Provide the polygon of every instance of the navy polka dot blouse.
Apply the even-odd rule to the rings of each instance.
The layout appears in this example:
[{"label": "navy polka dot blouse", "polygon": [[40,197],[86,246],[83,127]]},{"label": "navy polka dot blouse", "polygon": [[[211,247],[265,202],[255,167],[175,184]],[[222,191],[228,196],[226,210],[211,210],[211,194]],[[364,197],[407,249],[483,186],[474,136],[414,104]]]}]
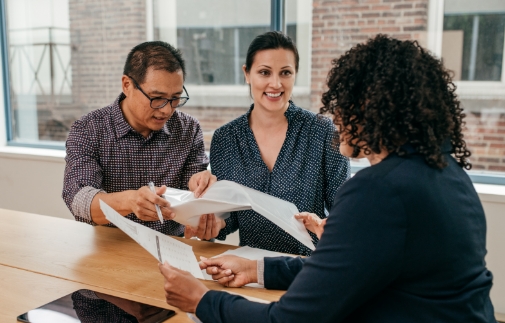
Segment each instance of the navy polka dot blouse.
[{"label": "navy polka dot blouse", "polygon": [[[254,106],[245,114],[216,130],[212,139],[210,154],[211,169],[219,180],[230,180],[251,188],[294,203],[300,212],[309,212],[317,214],[320,218],[324,218],[332,204],[337,190],[350,175],[349,161],[332,144],[335,127],[330,119],[295,106],[291,101],[285,115],[288,121],[288,127],[286,138],[271,173],[263,161],[253,133],[249,126],[249,116]],[[226,227],[222,229],[217,238],[223,240],[232,232],[239,230],[240,245],[293,254],[310,255],[310,250],[279,227],[259,214],[251,210],[233,212],[226,222]],[[311,234],[315,244],[317,240],[315,235]]]}]

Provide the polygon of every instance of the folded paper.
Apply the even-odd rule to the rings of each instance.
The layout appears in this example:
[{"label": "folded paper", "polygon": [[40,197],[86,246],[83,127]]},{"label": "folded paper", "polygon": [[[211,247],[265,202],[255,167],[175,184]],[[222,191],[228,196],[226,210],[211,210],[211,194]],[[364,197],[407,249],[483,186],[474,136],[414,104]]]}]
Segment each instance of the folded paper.
[{"label": "folded paper", "polygon": [[222,218],[228,217],[229,212],[252,209],[272,222],[312,250],[316,249],[311,238],[302,222],[294,218],[294,215],[299,212],[297,208],[294,204],[244,186],[230,181],[222,180],[213,184],[201,198],[195,198],[192,192],[169,188],[164,192],[163,197],[170,202],[172,210],[177,214],[174,220],[182,224],[197,227],[201,215],[206,214],[213,213]]}]

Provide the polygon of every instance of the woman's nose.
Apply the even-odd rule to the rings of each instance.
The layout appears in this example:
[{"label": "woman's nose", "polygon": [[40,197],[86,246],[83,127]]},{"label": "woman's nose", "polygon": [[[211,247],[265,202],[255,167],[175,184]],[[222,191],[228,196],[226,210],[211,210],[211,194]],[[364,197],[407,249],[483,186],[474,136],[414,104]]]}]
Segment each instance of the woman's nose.
[{"label": "woman's nose", "polygon": [[280,78],[278,75],[272,75],[270,79],[270,86],[274,88],[279,88],[281,87],[281,83]]}]

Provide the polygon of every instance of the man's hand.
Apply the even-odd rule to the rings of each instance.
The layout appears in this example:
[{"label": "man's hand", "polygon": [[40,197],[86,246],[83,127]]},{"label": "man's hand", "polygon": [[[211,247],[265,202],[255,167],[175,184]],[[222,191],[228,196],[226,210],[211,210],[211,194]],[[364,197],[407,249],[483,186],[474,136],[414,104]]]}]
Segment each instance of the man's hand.
[{"label": "man's hand", "polygon": [[325,219],[321,219],[315,214],[307,212],[302,212],[300,213],[295,215],[295,218],[302,221],[306,228],[307,229],[312,232],[316,234],[319,240],[320,239],[324,231],[324,227],[326,223],[326,217]]},{"label": "man's hand", "polygon": [[151,192],[148,186],[144,186],[135,191],[129,191],[132,193],[129,195],[128,202],[131,209],[139,219],[146,221],[159,221],[156,209],[155,204],[159,205],[164,219],[167,220],[171,220],[175,217],[175,213],[171,210],[169,202],[160,196],[166,191],[166,186],[164,185],[160,187],[155,187],[156,193]]},{"label": "man's hand", "polygon": [[171,266],[165,262],[165,264],[159,264],[160,271],[165,279],[164,290],[165,288],[165,295],[167,304],[177,307],[186,312],[195,313],[198,304],[208,289],[204,284],[197,279],[193,277],[190,273]]},{"label": "man's hand", "polygon": [[198,198],[204,194],[211,185],[217,181],[217,177],[211,174],[211,172],[207,170],[194,174],[190,179],[188,183],[189,190],[193,192],[195,197]]},{"label": "man's hand", "polygon": [[257,283],[257,261],[243,258],[231,255],[226,255],[208,259],[203,257],[199,263],[201,270],[205,269],[208,275],[212,275],[212,278],[221,284],[228,287],[240,287],[250,283]]},{"label": "man's hand", "polygon": [[220,230],[226,226],[225,221],[217,217],[213,214],[205,214],[200,217],[198,228],[195,228],[190,226],[186,226],[184,234],[185,238],[191,238],[196,236],[200,239],[207,240],[214,238],[219,234]]}]

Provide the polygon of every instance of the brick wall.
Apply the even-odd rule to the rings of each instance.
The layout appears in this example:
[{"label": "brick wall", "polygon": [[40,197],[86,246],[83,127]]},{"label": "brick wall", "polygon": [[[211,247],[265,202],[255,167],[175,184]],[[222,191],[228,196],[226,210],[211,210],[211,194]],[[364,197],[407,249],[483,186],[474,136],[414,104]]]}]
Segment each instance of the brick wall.
[{"label": "brick wall", "polygon": [[426,36],[429,0],[339,0],[335,1],[319,0],[313,0],[312,48],[311,109],[317,111],[321,104],[321,95],[326,88],[325,83],[326,77],[331,65],[331,60],[337,58],[354,45],[363,42],[379,33],[387,34],[393,37],[401,39],[415,39],[424,45]]},{"label": "brick wall", "polygon": [[121,79],[124,63],[129,50],[138,44],[146,40],[145,0],[69,0],[69,11],[72,53],[72,91],[74,103],[83,113],[109,105],[121,92]]},{"label": "brick wall", "polygon": [[481,171],[505,172],[505,100],[488,100],[462,99],[462,105],[467,116],[466,121],[467,130],[464,135],[469,148],[472,153],[470,160],[473,165],[472,170]]}]

